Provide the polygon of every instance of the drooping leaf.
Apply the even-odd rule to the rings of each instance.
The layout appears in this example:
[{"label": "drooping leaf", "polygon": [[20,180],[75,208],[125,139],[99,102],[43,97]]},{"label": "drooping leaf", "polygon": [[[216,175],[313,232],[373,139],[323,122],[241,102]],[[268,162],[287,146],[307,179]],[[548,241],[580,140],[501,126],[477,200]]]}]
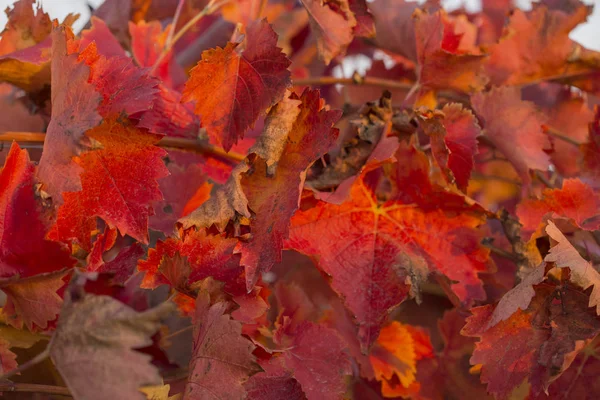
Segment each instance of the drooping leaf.
[{"label": "drooping leaf", "polygon": [[75,399],[104,399],[108,396],[113,398],[126,397],[130,399],[145,399],[144,394],[139,391],[139,387],[160,384],[162,380],[157,368],[150,364],[150,357],[134,350],[152,344],[150,337],[159,329],[161,319],[173,311],[174,305],[170,303],[163,303],[155,308],[142,312],[137,312],[119,301],[107,296],[78,293],[73,291],[63,307],[57,329],[49,345],[50,356]]},{"label": "drooping leaf", "polygon": [[237,50],[240,44],[228,43],[226,47],[205,51],[200,62],[192,69],[190,78],[184,89],[182,101],[196,100],[195,111],[201,118],[203,125],[214,142],[222,145],[228,151],[244,134],[247,129],[253,126],[255,121],[264,110],[278,102],[283,96],[289,81],[290,74],[287,68],[290,62],[277,46],[277,36],[268,23],[264,20],[258,21],[247,27],[246,34],[245,48],[240,54]]},{"label": "drooping leaf", "polygon": [[72,34],[68,28],[58,27],[52,32],[52,117],[47,130],[45,143],[37,174],[43,185],[44,190],[51,195],[55,204],[59,205],[63,203],[62,192],[81,190],[80,176],[82,169],[72,159],[91,146],[89,138],[85,135],[86,131],[98,125],[101,121],[101,115],[97,112],[102,98],[89,82],[90,70],[87,66],[79,62],[77,54],[70,54],[69,48],[72,44]]},{"label": "drooping leaf", "polygon": [[249,376],[258,371],[252,352],[255,346],[241,335],[242,327],[240,323],[232,320],[224,313],[227,307],[227,303],[218,303],[211,306],[209,297],[207,293],[201,292],[196,301],[196,310],[193,317],[194,329],[194,341],[192,358],[190,362],[190,372],[184,395],[184,400],[195,400],[216,398],[239,399],[245,399],[246,393],[243,384]]}]

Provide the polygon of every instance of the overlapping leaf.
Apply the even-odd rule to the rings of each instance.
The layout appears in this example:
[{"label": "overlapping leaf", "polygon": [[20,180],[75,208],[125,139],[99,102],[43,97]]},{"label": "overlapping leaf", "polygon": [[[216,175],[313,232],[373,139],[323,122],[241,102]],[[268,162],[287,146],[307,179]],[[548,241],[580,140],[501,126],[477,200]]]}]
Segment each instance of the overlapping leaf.
[{"label": "overlapping leaf", "polygon": [[247,28],[243,51],[239,52],[240,44],[228,43],[226,47],[209,50],[203,53],[202,59],[192,71],[183,93],[183,101],[196,100],[195,111],[201,118],[203,124],[212,140],[228,150],[243,136],[246,130],[253,126],[255,121],[264,110],[282,99],[286,88],[289,84],[290,72],[286,69],[291,63],[277,46],[277,36],[267,22],[264,20],[255,22]]},{"label": "overlapping leaf", "polygon": [[[298,207],[303,172],[329,149],[337,137],[338,131],[331,127],[339,117],[339,112],[326,110],[318,91],[306,90],[299,99],[295,94],[281,102],[269,113],[263,133],[249,152],[255,155],[245,161],[234,170],[225,186],[218,193],[190,215],[180,220],[185,228],[194,225],[200,227],[209,227],[215,223],[221,230],[238,215],[249,218],[253,211],[250,227],[252,237],[250,241],[241,244],[242,262],[246,269],[247,289],[251,289],[261,273],[270,269],[274,263],[280,261],[283,242],[288,236],[289,220]],[[277,218],[272,218],[273,213],[277,213]]]},{"label": "overlapping leaf", "polygon": [[381,324],[389,311],[403,301],[407,297],[409,290],[408,278],[412,270],[427,265],[430,272],[436,272],[445,275],[453,281],[452,288],[461,300],[467,303],[485,297],[478,273],[487,271],[487,251],[478,244],[478,235],[476,228],[483,222],[479,217],[465,214],[448,217],[441,209],[426,211],[414,205],[391,201],[380,204],[371,190],[362,179],[354,183],[349,200],[340,206],[319,202],[315,207],[300,211],[294,216],[287,247],[318,258],[319,267],[332,278],[332,288],[341,295],[350,311],[354,314],[360,327],[360,341],[366,349],[375,341]]}]

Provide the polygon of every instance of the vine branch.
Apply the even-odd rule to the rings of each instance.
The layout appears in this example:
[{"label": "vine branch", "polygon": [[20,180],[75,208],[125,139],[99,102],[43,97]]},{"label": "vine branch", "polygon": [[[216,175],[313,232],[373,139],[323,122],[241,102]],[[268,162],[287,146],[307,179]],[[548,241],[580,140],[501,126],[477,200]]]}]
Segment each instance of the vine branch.
[{"label": "vine branch", "polygon": [[294,86],[320,86],[339,84],[361,85],[381,87],[391,89],[400,89],[411,90],[415,84],[411,83],[406,83],[393,80],[373,77],[361,77],[356,75],[351,78],[340,78],[327,76],[321,77],[314,77],[295,79],[292,81]]},{"label": "vine branch", "polygon": [[0,383],[0,392],[21,392],[36,393],[54,395],[59,395],[72,397],[71,393],[67,387],[46,385],[37,384],[19,383]]},{"label": "vine branch", "polygon": [[545,125],[544,130],[548,135],[578,147],[580,146],[580,143],[557,130],[551,127],[546,126]]},{"label": "vine branch", "polygon": [[[217,156],[237,163],[244,159],[245,155],[234,152],[226,152],[222,149],[213,145],[193,139],[169,137],[163,137],[157,145],[164,148],[174,148],[193,151],[195,152]],[[39,132],[4,132],[0,134],[0,142],[10,142],[15,141],[23,143],[43,143],[45,139],[45,133]]]}]

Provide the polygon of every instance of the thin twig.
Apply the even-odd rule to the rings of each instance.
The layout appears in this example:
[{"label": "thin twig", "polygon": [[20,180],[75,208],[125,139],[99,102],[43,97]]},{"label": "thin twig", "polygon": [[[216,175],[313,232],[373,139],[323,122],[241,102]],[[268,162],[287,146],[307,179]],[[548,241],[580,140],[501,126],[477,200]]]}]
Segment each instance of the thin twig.
[{"label": "thin twig", "polygon": [[503,182],[517,186],[521,186],[522,184],[521,182],[505,177],[494,175],[485,175],[478,172],[474,171],[471,176],[475,179],[482,180],[491,180],[496,181]]},{"label": "thin twig", "polygon": [[67,387],[46,385],[37,384],[21,383],[0,383],[0,392],[20,392],[37,393],[55,395],[59,395],[72,397],[71,393]]},{"label": "thin twig", "polygon": [[230,1],[231,0],[226,0],[219,2],[215,4],[215,0],[211,0],[205,7],[182,27],[177,33],[173,35],[171,42],[167,45],[165,47],[159,56],[151,69],[150,73],[153,73],[160,64],[164,59],[175,44],[179,40],[193,27],[195,26],[197,22],[201,20],[203,17],[211,14]]},{"label": "thin twig", "polygon": [[310,86],[342,84],[376,86],[385,88],[411,90],[414,84],[412,83],[406,83],[387,79],[371,77],[365,77],[361,79],[351,78],[341,78],[327,76],[323,77],[312,77],[293,80],[293,86]]},{"label": "thin twig", "polygon": [[487,248],[493,253],[501,257],[505,258],[514,262],[518,264],[522,262],[523,261],[521,257],[517,254],[507,251],[496,246],[488,242],[484,241],[482,245]]},{"label": "thin twig", "polygon": [[579,147],[580,143],[557,130],[551,127],[545,126],[544,131],[549,135],[565,142],[573,145]]},{"label": "thin twig", "polygon": [[28,369],[33,366],[46,360],[49,356],[49,347],[46,347],[42,352],[38,354],[34,357],[23,364],[19,365],[18,368],[12,370],[0,376],[0,381],[5,380]]},{"label": "thin twig", "polygon": [[534,176],[546,186],[549,188],[555,188],[555,186],[545,177],[541,171],[535,170],[534,172]]},{"label": "thin twig", "polygon": [[[178,138],[170,137],[164,137],[158,142],[158,146],[165,148],[175,148],[193,151],[204,154],[209,154],[233,161],[237,163],[243,160],[245,156],[239,153],[231,152],[226,152],[222,149],[204,142],[199,141],[195,139]],[[0,134],[0,142],[10,142],[15,141],[25,143],[43,143],[45,139],[45,134],[40,132],[5,132]]]},{"label": "thin twig", "polygon": [[171,333],[167,335],[160,339],[165,340],[170,339],[180,334],[188,331],[193,329],[194,325],[190,325]]},{"label": "thin twig", "polygon": [[171,24],[171,29],[167,38],[165,42],[165,47],[168,47],[167,48],[172,46],[172,42],[176,27],[181,13],[185,0],[179,0],[179,2],[174,15],[173,20]]},{"label": "thin twig", "polygon": [[268,2],[268,0],[260,0],[260,3],[258,8],[257,13],[256,19],[260,19],[262,16]]}]

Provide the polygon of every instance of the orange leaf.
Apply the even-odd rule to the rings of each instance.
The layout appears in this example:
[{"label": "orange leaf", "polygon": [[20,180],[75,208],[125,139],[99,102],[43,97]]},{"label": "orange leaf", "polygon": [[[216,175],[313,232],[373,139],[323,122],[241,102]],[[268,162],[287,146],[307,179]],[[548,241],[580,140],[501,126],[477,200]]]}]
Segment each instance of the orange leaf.
[{"label": "orange leaf", "polygon": [[253,126],[255,121],[264,110],[278,102],[283,96],[286,88],[290,82],[290,74],[287,68],[291,63],[277,46],[277,36],[266,20],[258,21],[247,27],[245,48],[240,54],[237,50],[240,44],[228,43],[226,47],[203,51],[202,59],[191,71],[183,93],[182,102],[196,100],[195,111],[201,118],[203,124],[212,140],[221,145],[228,151],[244,134],[247,129]]}]

